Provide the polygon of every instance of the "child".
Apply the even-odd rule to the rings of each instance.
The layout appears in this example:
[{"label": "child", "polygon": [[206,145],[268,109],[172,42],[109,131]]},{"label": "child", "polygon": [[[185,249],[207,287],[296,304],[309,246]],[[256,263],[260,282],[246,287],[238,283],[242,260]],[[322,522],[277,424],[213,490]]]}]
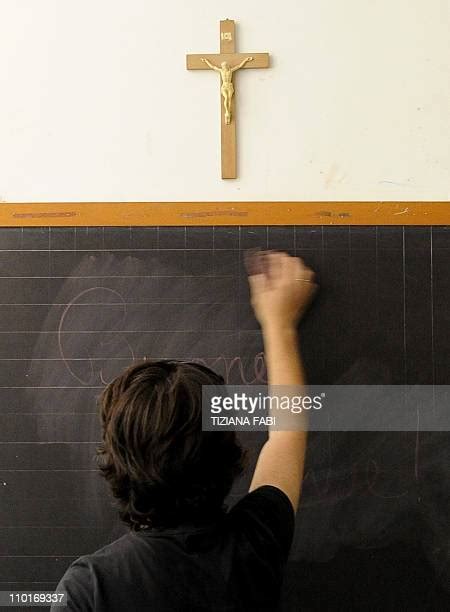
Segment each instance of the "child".
[{"label": "child", "polygon": [[[222,378],[204,366],[176,361],[147,361],[130,367],[106,387],[100,399],[103,440],[98,452],[100,468],[119,504],[121,519],[131,527],[127,534],[96,552],[81,557],[72,563],[57,586],[57,593],[67,592],[67,610],[112,612],[241,611],[276,610],[278,602],[283,572],[293,536],[295,514],[299,502],[307,433],[300,431],[271,431],[260,453],[248,493],[227,513],[222,506],[235,478],[243,469],[243,452],[233,431],[201,432],[202,385],[224,384]],[[315,293],[314,274],[300,260],[284,253],[268,252],[256,256],[249,277],[252,305],[263,332],[269,385],[302,385],[305,381],[298,345],[297,325]]]}]

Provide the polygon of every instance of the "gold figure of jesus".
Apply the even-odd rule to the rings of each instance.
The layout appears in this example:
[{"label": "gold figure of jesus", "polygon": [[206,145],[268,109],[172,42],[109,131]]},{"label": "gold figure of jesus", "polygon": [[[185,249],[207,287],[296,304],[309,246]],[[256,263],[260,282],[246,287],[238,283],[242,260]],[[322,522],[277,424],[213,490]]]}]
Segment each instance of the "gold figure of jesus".
[{"label": "gold figure of jesus", "polygon": [[201,61],[207,64],[207,66],[215,71],[220,73],[222,82],[221,89],[221,93],[223,97],[225,114],[225,122],[228,126],[231,122],[231,103],[234,92],[234,88],[232,80],[232,74],[244,66],[248,62],[253,60],[253,57],[247,57],[239,64],[231,68],[226,61],[222,62],[220,68],[214,65],[205,58],[201,58]]}]

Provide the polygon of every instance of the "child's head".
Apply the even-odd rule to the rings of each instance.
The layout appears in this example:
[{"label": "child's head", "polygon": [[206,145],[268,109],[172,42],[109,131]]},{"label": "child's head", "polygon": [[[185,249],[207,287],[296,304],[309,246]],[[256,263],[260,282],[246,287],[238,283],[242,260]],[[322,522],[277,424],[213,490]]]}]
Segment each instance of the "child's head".
[{"label": "child's head", "polygon": [[233,432],[202,432],[202,385],[224,384],[223,378],[201,364],[172,361],[146,361],[128,368],[105,388],[99,400],[103,440],[97,452],[100,471],[110,484],[114,496],[118,499],[121,519],[135,529],[143,525],[159,528],[175,526],[183,522],[207,519],[222,510],[224,500],[231,488],[234,479],[243,469],[243,452]]}]

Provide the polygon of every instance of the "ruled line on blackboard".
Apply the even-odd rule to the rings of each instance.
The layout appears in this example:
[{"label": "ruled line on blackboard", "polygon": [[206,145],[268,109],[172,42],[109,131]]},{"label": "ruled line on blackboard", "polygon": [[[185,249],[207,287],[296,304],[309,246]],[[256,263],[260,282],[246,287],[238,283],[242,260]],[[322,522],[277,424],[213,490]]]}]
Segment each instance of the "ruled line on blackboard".
[{"label": "ruled line on blackboard", "polygon": [[84,386],[0,386],[0,389],[103,389],[105,386],[89,386]]},{"label": "ruled line on blackboard", "polygon": [[[9,473],[24,472],[95,472],[99,471],[95,468],[89,469],[53,469],[0,469],[0,473],[9,472]],[[2,528],[1,524],[0,528]]]},{"label": "ruled line on blackboard", "polygon": [[[217,276],[210,274],[197,275],[193,274],[180,274],[176,275],[118,275],[96,276],[82,275],[84,276],[57,276],[53,275],[39,276],[0,276],[0,280],[7,279],[19,279],[23,280],[25,279],[29,280],[36,279],[62,279],[66,280],[79,279],[121,279],[125,278],[142,279],[164,279],[168,278],[181,280],[185,278],[192,278],[196,279],[201,278],[211,278],[215,279],[220,278],[234,278],[233,274]],[[106,287],[100,287],[100,289],[109,289]]]},{"label": "ruled line on blackboard", "polygon": [[[7,526],[9,525],[0,526],[0,530],[3,529],[53,529],[77,529],[102,530],[101,524],[99,523],[92,525],[47,525],[30,525],[26,524],[17,526]],[[55,555],[53,556],[59,558],[59,555]]]},{"label": "ruled line on blackboard", "polygon": [[[81,330],[65,331],[51,330],[47,331],[43,330],[33,331],[24,330],[6,331],[0,331],[0,334],[55,334],[59,335],[68,334],[131,334],[154,333],[197,333],[204,330],[198,328],[194,329],[173,330],[159,329],[133,330]],[[228,329],[221,329],[219,330],[215,329],[207,330],[213,333],[228,333],[238,331],[234,328],[230,328]],[[259,330],[250,329],[248,330],[244,329],[240,331],[257,331]]]},{"label": "ruled line on blackboard", "polygon": [[[118,248],[105,248],[99,249],[95,248],[81,249],[76,248],[70,249],[64,249],[50,248],[37,249],[24,249],[20,248],[16,249],[0,249],[0,252],[14,252],[18,253],[25,252],[44,252],[81,253],[89,252],[102,253],[125,252],[152,252],[156,254],[161,252],[180,251],[184,252],[187,251],[220,251],[237,252],[240,250],[236,248],[219,248],[215,249],[206,247],[192,248],[187,247],[149,248],[139,248],[129,247],[120,249]],[[314,250],[314,247],[304,247],[310,250]]]},{"label": "ruled line on blackboard", "polygon": [[214,306],[233,305],[236,303],[231,301],[216,302],[212,301],[202,302],[187,302],[180,299],[173,298],[172,302],[170,300],[159,302],[154,301],[150,302],[93,302],[59,303],[44,303],[40,302],[34,303],[17,303],[13,302],[5,303],[0,303],[0,307],[5,306],[70,306],[71,308],[87,306],[119,306],[123,307],[124,305],[131,306],[153,305],[157,306],[174,305],[185,306],[201,305]]},{"label": "ruled line on blackboard", "polygon": [[[17,585],[24,584],[38,584],[53,585],[57,586],[57,581],[30,581],[26,580],[28,581],[0,581],[0,584],[19,584]],[[57,556],[56,555],[52,555],[50,558],[56,559],[63,558],[62,554]],[[76,559],[78,557],[74,556],[69,557],[72,558]],[[11,557],[5,557],[8,558],[16,558],[13,556],[9,556]],[[54,591],[54,588],[50,589]]]},{"label": "ruled line on blackboard", "polygon": [[431,372],[433,386],[435,383],[435,341],[434,318],[434,290],[433,261],[433,230],[430,233],[430,303],[431,323],[431,327],[430,331],[431,335],[431,366],[432,370]]},{"label": "ruled line on blackboard", "polygon": [[[403,306],[403,363],[404,379],[406,383],[408,380],[407,347],[407,330],[406,319],[407,315],[406,308],[407,310],[406,295],[406,254],[405,233],[405,229],[403,225],[402,230],[402,282],[403,286],[402,290]],[[404,214],[402,213],[394,213],[397,214]]]},{"label": "ruled line on blackboard", "polygon": [[[95,357],[75,358],[68,357],[42,358],[38,357],[28,358],[0,358],[0,362],[3,361],[9,362],[12,361],[24,361],[28,362],[37,361],[60,361],[64,362],[73,361],[89,362],[94,361],[119,361],[128,360],[131,358],[128,356],[124,357]],[[153,357],[150,359],[164,359],[164,357]],[[138,358],[144,360],[144,356]]]}]

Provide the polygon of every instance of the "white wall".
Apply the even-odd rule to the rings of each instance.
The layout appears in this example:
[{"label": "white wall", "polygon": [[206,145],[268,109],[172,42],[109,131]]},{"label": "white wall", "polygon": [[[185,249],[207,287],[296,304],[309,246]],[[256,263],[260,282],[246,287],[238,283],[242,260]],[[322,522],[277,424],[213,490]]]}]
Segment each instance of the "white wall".
[{"label": "white wall", "polygon": [[[450,135],[450,0],[228,0],[224,3],[201,0],[0,0],[0,201],[319,200],[422,200],[449,199]],[[219,19],[236,19],[239,52],[270,51],[272,69],[238,73],[238,112],[239,180],[223,181],[219,178],[220,127],[218,75],[185,70],[185,53],[216,52],[219,48]]]}]

